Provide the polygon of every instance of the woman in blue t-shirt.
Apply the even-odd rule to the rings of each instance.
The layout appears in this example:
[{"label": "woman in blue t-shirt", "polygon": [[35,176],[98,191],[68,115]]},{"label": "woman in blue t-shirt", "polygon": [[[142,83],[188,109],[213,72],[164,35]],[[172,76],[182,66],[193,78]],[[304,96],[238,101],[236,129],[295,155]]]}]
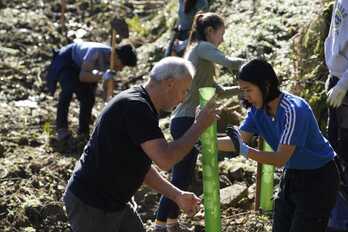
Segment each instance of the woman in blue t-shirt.
[{"label": "woman in blue t-shirt", "polygon": [[[229,136],[219,139],[219,149],[225,151],[236,151],[247,158],[252,159],[261,163],[274,165],[278,167],[285,167],[280,186],[280,191],[275,201],[275,205],[273,221],[273,232],[306,232],[310,231],[325,232],[330,213],[335,203],[338,184],[338,177],[334,160],[335,154],[331,146],[321,133],[314,115],[308,103],[302,98],[280,91],[278,79],[271,65],[265,61],[259,59],[255,59],[242,66],[238,77],[239,85],[244,94],[243,101],[249,110],[247,115],[240,127],[240,133],[231,127],[226,131]],[[247,145],[250,141],[253,135],[258,135],[264,138],[275,152],[266,152],[255,149]]]}]

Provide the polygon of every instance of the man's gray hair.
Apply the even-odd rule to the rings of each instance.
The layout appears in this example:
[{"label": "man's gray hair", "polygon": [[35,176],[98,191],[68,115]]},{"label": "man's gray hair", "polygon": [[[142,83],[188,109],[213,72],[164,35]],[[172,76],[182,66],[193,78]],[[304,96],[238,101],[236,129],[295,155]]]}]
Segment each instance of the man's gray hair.
[{"label": "man's gray hair", "polygon": [[195,74],[195,69],[192,63],[189,61],[182,58],[171,56],[173,57],[168,57],[164,58],[155,64],[150,73],[150,77],[152,80],[159,81],[173,78],[174,79],[181,79],[185,77],[183,76],[191,76],[191,78],[193,78]]}]

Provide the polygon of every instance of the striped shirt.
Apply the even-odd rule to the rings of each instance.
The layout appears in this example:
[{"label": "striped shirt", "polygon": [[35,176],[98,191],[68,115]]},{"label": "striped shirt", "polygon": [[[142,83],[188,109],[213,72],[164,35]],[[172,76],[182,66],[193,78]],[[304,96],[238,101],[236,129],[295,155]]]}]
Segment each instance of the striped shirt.
[{"label": "striped shirt", "polygon": [[267,114],[264,109],[256,109],[255,107],[251,107],[246,118],[242,123],[240,129],[243,131],[262,136],[275,151],[281,143],[296,146],[294,153],[287,162],[285,168],[290,169],[315,169],[321,167],[334,158],[334,152],[330,144],[322,134],[314,115],[308,103],[303,99],[285,92],[280,95],[280,102],[277,109],[275,117],[273,117]]}]

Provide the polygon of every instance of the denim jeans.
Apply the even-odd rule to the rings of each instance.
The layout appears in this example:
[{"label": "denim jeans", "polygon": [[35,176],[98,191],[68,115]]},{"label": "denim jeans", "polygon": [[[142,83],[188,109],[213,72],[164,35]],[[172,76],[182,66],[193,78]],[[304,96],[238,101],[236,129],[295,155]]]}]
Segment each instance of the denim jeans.
[{"label": "denim jeans", "polygon": [[56,124],[57,129],[68,128],[68,115],[70,103],[74,93],[75,93],[80,103],[79,124],[79,133],[89,134],[89,126],[91,122],[91,117],[92,109],[95,103],[95,98],[97,83],[84,83],[79,80],[80,67],[77,66],[72,59],[72,53],[73,45],[68,45],[60,49],[59,53],[55,55],[51,64],[47,77],[47,83],[51,93],[53,94],[55,90],[55,84],[57,81],[60,83],[61,89],[58,102]]},{"label": "denim jeans", "polygon": [[[95,103],[95,99],[96,91],[97,84],[83,83],[78,80],[74,80],[68,79],[72,75],[65,75],[60,81],[62,88],[59,97],[58,105],[57,110],[57,114],[56,125],[57,129],[64,128],[68,128],[68,114],[71,101],[74,93],[75,93],[80,103],[79,122],[79,133],[89,134],[89,125],[91,124],[91,120],[92,110]],[[63,70],[62,75],[71,73],[71,70]]]},{"label": "denim jeans", "polygon": [[[173,166],[172,170],[172,176],[171,183],[177,187],[182,190],[187,190],[192,181],[196,164],[198,152],[197,148],[193,148],[188,155],[185,156],[185,158]],[[159,208],[158,209],[156,218],[161,221],[165,221],[169,218],[174,219],[178,217],[180,213],[180,210],[176,203],[165,197],[161,196]],[[175,140],[176,139],[180,138],[191,126],[194,121],[194,118],[188,117],[182,117],[180,118],[174,118],[171,123],[170,127],[172,136]]]},{"label": "denim jeans", "polygon": [[145,232],[142,221],[136,211],[131,204],[127,204],[126,208],[120,211],[114,212],[106,212],[100,209],[95,208],[88,205],[84,203],[70,191],[66,190],[64,194],[63,198],[67,213],[69,222],[71,226],[73,232],[96,232],[100,231],[105,232]]}]

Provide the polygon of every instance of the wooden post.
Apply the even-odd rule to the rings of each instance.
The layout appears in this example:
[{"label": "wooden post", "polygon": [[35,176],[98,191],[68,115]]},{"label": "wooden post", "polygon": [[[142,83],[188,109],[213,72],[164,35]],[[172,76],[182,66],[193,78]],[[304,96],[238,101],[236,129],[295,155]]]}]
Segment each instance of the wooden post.
[{"label": "wooden post", "polygon": [[[256,182],[255,199],[255,205],[254,209],[257,210],[259,210],[260,204],[260,200],[261,182],[261,178],[262,164],[258,162],[257,165]],[[260,136],[259,138],[258,141],[259,150],[263,150],[263,140]]]},{"label": "wooden post", "polygon": [[261,178],[262,164],[258,162],[257,165],[256,183],[256,187],[255,200],[255,208],[253,209],[258,210],[260,206],[260,195],[261,187],[260,182],[261,184]]},{"label": "wooden post", "polygon": [[[116,0],[116,5],[115,16],[112,20],[111,22],[112,34],[111,47],[112,47],[110,59],[110,70],[115,71],[115,65],[119,60],[120,58],[115,54],[116,42],[116,36],[119,36],[120,39],[129,37],[129,30],[128,26],[126,22],[123,18],[120,17],[120,12],[118,8],[117,10],[117,3],[118,1]],[[103,85],[104,93],[104,100],[107,101],[112,97],[114,88],[114,81],[112,80],[106,80],[108,81],[104,81]]]},{"label": "wooden post", "polygon": [[176,40],[177,34],[176,29],[177,25],[175,24],[177,24],[176,19],[175,19],[171,28],[170,41],[166,49],[165,50],[164,56],[167,57],[172,55],[173,48],[175,40]]},{"label": "wooden post", "polygon": [[62,30],[62,32],[65,32],[65,16],[66,6],[66,2],[65,0],[61,0],[61,9],[60,22]]},{"label": "wooden post", "polygon": [[[109,80],[107,80],[103,82],[104,96],[104,101],[106,101],[106,102],[113,96],[114,84],[113,79]],[[113,28],[112,31],[111,51],[110,60],[110,70],[114,71],[115,66],[114,65],[116,62],[116,56],[115,52],[116,44],[116,32]]]}]

